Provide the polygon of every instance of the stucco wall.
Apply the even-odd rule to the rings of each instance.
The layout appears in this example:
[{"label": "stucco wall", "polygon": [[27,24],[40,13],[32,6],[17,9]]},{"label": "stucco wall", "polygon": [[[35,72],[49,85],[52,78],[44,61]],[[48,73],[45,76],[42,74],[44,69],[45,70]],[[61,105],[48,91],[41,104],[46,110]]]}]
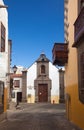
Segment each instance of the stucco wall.
[{"label": "stucco wall", "polygon": [[27,76],[27,97],[30,93],[32,96],[35,96],[34,83],[35,78],[36,80],[37,69],[36,71],[37,67],[37,63],[36,62],[28,69]]},{"label": "stucco wall", "polygon": [[57,68],[53,65],[51,64],[53,63],[49,62],[49,76],[52,81],[52,84],[51,95],[56,96],[54,95],[59,95],[59,73]]},{"label": "stucco wall", "polygon": [[68,57],[68,65],[66,65],[66,73],[65,71],[66,75],[65,73],[66,78],[66,82],[65,80],[66,86],[71,85],[75,83],[76,85],[77,81],[77,50],[74,48],[72,48],[72,44],[74,43],[74,23],[77,17],[77,0],[72,1],[74,0],[69,0],[68,3],[68,21],[69,25],[68,30],[68,38],[69,42],[68,46],[69,50]]}]

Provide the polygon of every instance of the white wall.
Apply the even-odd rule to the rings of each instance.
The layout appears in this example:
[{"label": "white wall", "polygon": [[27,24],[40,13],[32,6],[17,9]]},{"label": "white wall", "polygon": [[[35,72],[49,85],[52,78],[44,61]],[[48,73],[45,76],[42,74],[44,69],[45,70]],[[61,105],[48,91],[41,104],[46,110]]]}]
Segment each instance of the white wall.
[{"label": "white wall", "polygon": [[[0,22],[2,22],[6,29],[6,39],[5,46],[6,44],[5,49],[7,51],[3,52],[0,52],[0,61],[4,60],[2,61],[4,62],[0,62],[0,68],[2,68],[0,71],[1,72],[0,75],[0,80],[5,81],[6,84],[7,81],[6,77],[7,79],[6,74],[7,72],[8,74],[8,67],[9,69],[8,62],[8,13],[6,8],[0,8]],[[0,5],[4,5],[3,0],[0,0]],[[2,58],[5,57],[4,59]],[[2,76],[3,73],[3,78]],[[4,86],[6,87],[7,85]],[[2,64],[1,65],[1,63],[2,63]],[[1,73],[2,73],[2,74],[1,75]]]},{"label": "white wall", "polygon": [[[51,94],[52,95],[54,96],[59,95],[59,73],[57,68],[50,62],[49,63],[49,77],[52,81],[52,85]],[[34,80],[36,79],[37,75],[36,76],[37,72],[37,63],[36,62],[28,69],[27,76],[27,97],[29,93],[30,94],[34,96],[35,95],[34,84]]]},{"label": "white wall", "polygon": [[19,88],[15,88],[13,85],[13,91],[11,91],[15,93],[15,98],[12,98],[13,103],[14,102],[17,102],[17,92],[22,92],[22,78],[13,78],[13,83],[15,79],[16,80],[19,80],[20,82],[20,87]]},{"label": "white wall", "polygon": [[35,62],[29,69],[28,67],[27,78],[27,97],[29,93],[30,94],[34,96],[35,95],[34,84],[34,79],[35,81],[37,74],[36,76],[37,72],[37,63]]},{"label": "white wall", "polygon": [[57,68],[50,62],[49,63],[49,76],[52,81],[52,85],[51,94],[52,95],[54,96],[59,95],[59,73]]}]

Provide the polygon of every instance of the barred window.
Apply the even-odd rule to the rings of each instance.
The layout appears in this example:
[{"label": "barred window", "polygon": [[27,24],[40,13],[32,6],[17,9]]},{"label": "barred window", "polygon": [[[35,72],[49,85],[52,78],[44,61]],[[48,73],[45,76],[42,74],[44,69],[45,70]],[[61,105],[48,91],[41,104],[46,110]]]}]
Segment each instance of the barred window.
[{"label": "barred window", "polygon": [[15,88],[19,88],[20,86],[20,80],[14,80],[14,86]]}]

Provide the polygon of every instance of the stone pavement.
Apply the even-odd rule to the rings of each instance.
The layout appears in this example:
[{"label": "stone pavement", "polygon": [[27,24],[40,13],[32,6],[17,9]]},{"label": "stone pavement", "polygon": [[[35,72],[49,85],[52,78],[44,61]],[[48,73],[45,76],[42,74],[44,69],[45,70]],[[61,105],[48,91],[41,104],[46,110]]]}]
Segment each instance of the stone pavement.
[{"label": "stone pavement", "polygon": [[34,104],[27,104],[23,103],[25,104],[20,104],[20,106],[16,109],[8,110],[7,115],[7,120],[1,122],[0,125],[0,130],[82,130],[80,129],[72,123],[70,122],[66,119],[65,110],[65,105],[63,104],[55,105],[57,104],[48,104],[44,103],[40,104],[42,103]]}]

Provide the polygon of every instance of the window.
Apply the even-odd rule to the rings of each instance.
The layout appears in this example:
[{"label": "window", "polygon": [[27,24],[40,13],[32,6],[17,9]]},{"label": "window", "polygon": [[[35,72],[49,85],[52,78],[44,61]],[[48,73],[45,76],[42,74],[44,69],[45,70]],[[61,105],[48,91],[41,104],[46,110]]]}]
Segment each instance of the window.
[{"label": "window", "polygon": [[1,52],[5,52],[5,28],[3,24],[1,22]]},{"label": "window", "polygon": [[20,80],[14,80],[14,86],[15,88],[19,88],[20,86]]},{"label": "window", "polygon": [[43,64],[41,67],[41,74],[45,74],[45,66]]}]

